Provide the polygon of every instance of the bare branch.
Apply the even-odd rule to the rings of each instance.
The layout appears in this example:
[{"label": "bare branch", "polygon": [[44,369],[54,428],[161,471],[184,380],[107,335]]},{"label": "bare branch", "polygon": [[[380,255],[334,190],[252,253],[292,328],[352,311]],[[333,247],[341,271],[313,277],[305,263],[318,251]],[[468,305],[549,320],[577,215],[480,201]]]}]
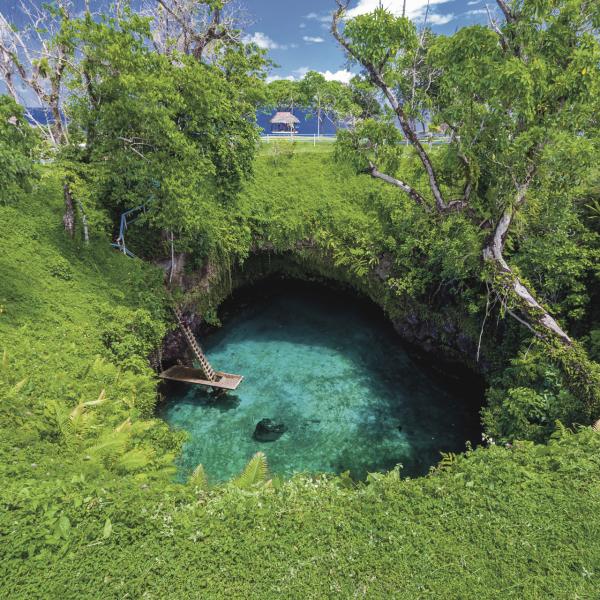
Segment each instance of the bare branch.
[{"label": "bare branch", "polygon": [[503,33],[499,27],[496,21],[492,15],[488,4],[485,5],[488,16],[490,26],[496,33],[498,35],[501,46],[504,51],[508,51],[508,43]]},{"label": "bare branch", "polygon": [[381,180],[397,187],[406,193],[418,204],[423,207],[426,211],[430,211],[430,208],[425,199],[422,195],[408,184],[402,181],[381,172],[370,162],[369,174],[373,177]]},{"label": "bare branch", "polygon": [[34,95],[38,103],[53,115],[53,124],[43,126],[33,120],[46,138],[53,144],[59,144],[67,140],[67,130],[63,122],[61,111],[64,72],[72,52],[65,41],[56,41],[56,35],[70,19],[70,2],[63,0],[57,2],[62,14],[56,18],[30,1],[21,0],[20,6],[22,14],[26,17],[27,23],[20,31],[12,26],[4,14],[0,13],[0,73],[7,84],[7,88],[13,97],[23,104],[28,104],[19,95],[15,77]]},{"label": "bare branch", "polygon": [[226,1],[223,7],[211,9],[203,3],[199,3],[194,0],[154,0],[158,5],[158,11],[150,7],[145,8],[146,13],[154,17],[155,23],[153,44],[158,51],[169,55],[175,48],[186,54],[194,56],[199,61],[203,60],[205,51],[214,42],[221,40],[231,43],[236,43],[240,41],[238,22],[241,11],[233,6],[232,2]]}]

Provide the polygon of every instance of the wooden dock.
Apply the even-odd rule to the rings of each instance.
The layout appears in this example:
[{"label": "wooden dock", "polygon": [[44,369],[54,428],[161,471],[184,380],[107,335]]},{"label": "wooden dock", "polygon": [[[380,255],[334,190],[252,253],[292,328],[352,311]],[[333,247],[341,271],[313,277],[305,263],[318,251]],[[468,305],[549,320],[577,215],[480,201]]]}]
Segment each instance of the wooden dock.
[{"label": "wooden dock", "polygon": [[225,373],[214,370],[201,348],[192,331],[186,323],[181,312],[177,306],[173,304],[173,309],[180,327],[198,363],[200,368],[195,368],[179,365],[174,366],[161,373],[159,377],[166,380],[170,380],[209,387],[216,389],[227,390],[236,390],[242,381],[244,376]]},{"label": "wooden dock", "polygon": [[215,372],[215,380],[207,380],[203,370],[179,365],[176,365],[166,370],[158,376],[163,379],[175,381],[215,388],[227,390],[236,390],[242,381],[243,376],[219,372]]}]

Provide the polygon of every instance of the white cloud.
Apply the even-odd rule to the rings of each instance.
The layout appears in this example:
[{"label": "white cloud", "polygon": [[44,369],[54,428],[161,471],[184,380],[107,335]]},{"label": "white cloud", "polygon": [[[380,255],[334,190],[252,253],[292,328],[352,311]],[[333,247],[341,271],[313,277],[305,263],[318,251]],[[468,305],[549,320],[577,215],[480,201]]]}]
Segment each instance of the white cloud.
[{"label": "white cloud", "polygon": [[267,35],[261,32],[256,32],[253,34],[244,36],[243,40],[245,44],[252,43],[256,44],[259,48],[264,49],[270,50],[279,49],[283,50],[287,49],[287,45],[282,45],[278,43],[273,40]]},{"label": "white cloud", "polygon": [[313,12],[310,13],[304,16],[305,19],[310,20],[315,20],[322,23],[330,23],[332,18],[332,13],[328,13],[320,14]]},{"label": "white cloud", "polygon": [[455,18],[454,14],[450,13],[451,14],[440,15],[442,14],[432,14],[428,15],[428,19],[427,22],[432,25],[443,25],[448,23]]},{"label": "white cloud", "polygon": [[301,22],[299,26],[299,28],[303,29],[306,28],[306,23]]},{"label": "white cloud", "polygon": [[324,38],[320,37],[308,36],[303,36],[303,40],[308,43],[322,43],[325,41]]},{"label": "white cloud", "polygon": [[348,84],[355,74],[345,69],[334,72],[328,70],[324,72],[319,72],[324,76],[327,81],[339,81],[343,83]]},{"label": "white cloud", "polygon": [[295,77],[293,75],[285,76],[271,75],[266,78],[266,83],[270,83],[274,81],[282,80],[295,81]]},{"label": "white cloud", "polygon": [[472,9],[474,10],[470,10],[465,13],[467,15],[483,15],[488,13],[489,12],[485,9]]},{"label": "white cloud", "polygon": [[[337,81],[348,84],[355,74],[345,69],[342,69],[335,72],[328,70],[319,73],[328,81]],[[291,75],[285,76],[281,76],[275,75],[267,77],[267,82],[278,80],[298,81],[304,78],[307,73],[311,70],[309,67],[303,66],[293,71]]]},{"label": "white cloud", "polygon": [[[406,0],[406,16],[412,20],[417,21],[423,21],[427,10],[428,4],[430,8],[427,19],[428,23],[435,25],[440,25],[445,24],[454,19],[454,14],[440,15],[432,12],[431,8],[432,6],[446,3],[452,0]],[[378,8],[380,4],[380,0],[359,0],[356,7],[348,11],[348,17],[351,18],[370,12]],[[404,0],[383,0],[382,6],[397,16],[401,16],[404,8]]]},{"label": "white cloud", "polygon": [[481,0],[471,0],[467,2],[468,6],[469,4],[470,6],[479,4]]},{"label": "white cloud", "polygon": [[297,79],[301,79],[311,70],[309,67],[303,66],[293,71],[293,73]]}]

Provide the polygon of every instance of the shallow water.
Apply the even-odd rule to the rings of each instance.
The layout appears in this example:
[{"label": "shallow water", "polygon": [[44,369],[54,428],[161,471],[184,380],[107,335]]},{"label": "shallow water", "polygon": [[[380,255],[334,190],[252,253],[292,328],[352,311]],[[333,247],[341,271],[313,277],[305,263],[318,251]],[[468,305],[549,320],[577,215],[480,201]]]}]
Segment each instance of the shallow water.
[{"label": "shallow water", "polygon": [[[440,451],[463,451],[467,438],[476,443],[478,436],[477,408],[473,407],[473,394],[477,395],[471,381],[463,381],[461,394],[429,369],[413,360],[380,312],[368,303],[326,288],[295,284],[268,285],[268,294],[256,290],[239,293],[226,307],[225,327],[200,340],[215,369],[245,375],[239,390],[218,398],[201,388],[180,384],[170,385],[159,414],[174,428],[183,428],[191,434],[179,460],[180,476],[185,477],[201,462],[212,481],[225,480],[240,472],[255,452],[265,451],[271,473],[289,476],[298,472],[349,472],[360,480],[369,472],[389,470],[401,462],[404,475],[421,475],[440,459]],[[286,426],[287,430],[277,441],[261,442],[252,439],[256,424],[266,417]]]}]

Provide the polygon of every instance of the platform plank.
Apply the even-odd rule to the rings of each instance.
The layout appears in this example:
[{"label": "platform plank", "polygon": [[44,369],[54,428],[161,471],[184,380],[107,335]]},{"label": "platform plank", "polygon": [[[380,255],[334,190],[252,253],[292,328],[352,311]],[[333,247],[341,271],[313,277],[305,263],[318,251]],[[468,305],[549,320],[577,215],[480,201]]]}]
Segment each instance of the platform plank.
[{"label": "platform plank", "polygon": [[244,376],[230,374],[216,371],[216,374],[219,379],[215,381],[206,380],[202,370],[184,366],[176,365],[160,373],[159,377],[166,380],[170,380],[228,390],[236,390],[242,381]]}]

